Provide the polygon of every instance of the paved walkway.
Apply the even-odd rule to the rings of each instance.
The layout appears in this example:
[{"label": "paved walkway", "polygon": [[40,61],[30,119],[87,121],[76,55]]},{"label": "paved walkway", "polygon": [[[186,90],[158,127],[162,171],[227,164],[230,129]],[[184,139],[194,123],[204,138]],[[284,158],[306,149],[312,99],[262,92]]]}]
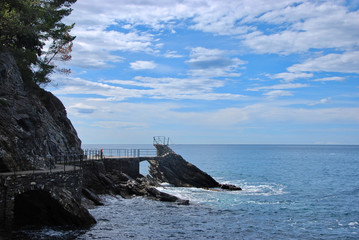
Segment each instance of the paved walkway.
[{"label": "paved walkway", "polygon": [[[78,166],[70,165],[56,164],[54,169],[48,170],[50,169],[44,169],[32,170],[24,171],[8,172],[0,172],[0,176],[23,175],[32,174],[44,173],[57,172],[62,172],[78,170],[81,168]],[[156,160],[160,157],[155,157],[151,156],[147,157],[127,157],[111,156],[109,157],[107,156],[103,158],[106,159],[110,159],[127,160],[131,159],[139,161],[139,162],[151,160]],[[86,159],[88,160],[83,160],[83,162],[97,161],[101,159]]]},{"label": "paved walkway", "polygon": [[72,165],[56,165],[56,168],[50,170],[48,169],[33,170],[25,171],[16,171],[15,173],[13,172],[4,172],[0,173],[0,176],[20,175],[34,174],[43,173],[57,172],[70,171],[78,170],[81,168],[78,166],[76,166],[76,168]]}]

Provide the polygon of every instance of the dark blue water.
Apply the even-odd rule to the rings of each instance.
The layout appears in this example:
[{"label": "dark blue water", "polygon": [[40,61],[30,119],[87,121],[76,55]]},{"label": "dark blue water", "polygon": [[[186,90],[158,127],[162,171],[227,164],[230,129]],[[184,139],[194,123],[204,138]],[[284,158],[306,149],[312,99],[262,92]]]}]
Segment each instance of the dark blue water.
[{"label": "dark blue water", "polygon": [[[39,231],[25,232],[30,238],[37,239],[172,239],[359,239],[359,146],[281,145],[176,145],[171,148],[186,159],[211,175],[220,182],[240,185],[244,190],[239,192],[221,192],[190,188],[176,188],[166,185],[161,190],[192,201],[190,206],[181,206],[138,198],[127,200],[106,196],[107,205],[90,210],[99,223],[87,231],[69,231],[58,229],[43,229]],[[147,169],[141,169],[142,173]]]}]

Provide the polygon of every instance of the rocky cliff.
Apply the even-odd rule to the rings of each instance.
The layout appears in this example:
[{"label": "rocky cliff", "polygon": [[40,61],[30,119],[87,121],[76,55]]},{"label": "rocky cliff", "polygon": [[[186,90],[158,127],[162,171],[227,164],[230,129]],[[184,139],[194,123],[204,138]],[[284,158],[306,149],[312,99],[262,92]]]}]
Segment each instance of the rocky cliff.
[{"label": "rocky cliff", "polygon": [[81,143],[73,126],[67,117],[66,111],[60,100],[51,93],[46,91],[35,85],[25,83],[22,79],[14,59],[9,52],[0,49],[0,172],[19,170],[29,170],[33,168],[48,168],[54,164],[53,160],[55,156],[63,155],[67,152],[74,154],[82,154]]},{"label": "rocky cliff", "polygon": [[[10,53],[5,50],[0,49],[0,172],[39,169],[47,169],[55,165],[55,159],[66,154],[82,154],[81,142],[67,115],[66,111],[61,101],[52,94],[31,83],[24,82],[14,59]],[[3,181],[0,187],[6,194],[1,194],[0,202],[3,208],[3,219],[15,215],[14,225],[38,224],[43,225],[66,225],[87,226],[97,222],[81,204],[82,171],[74,171],[66,174],[58,173],[61,178],[69,177],[69,181],[62,184],[53,177],[57,174],[44,173],[31,176],[31,187],[24,192],[20,189],[25,189],[26,183],[22,182],[12,192],[10,185],[28,176],[27,174],[10,176],[5,173],[1,176]],[[73,192],[68,190],[75,186],[77,190]],[[75,178],[70,178],[72,174],[76,174]],[[48,184],[52,186],[48,188],[44,188]],[[14,197],[8,197],[10,192]],[[7,222],[11,224],[10,217]],[[0,228],[4,227],[2,223]]]}]

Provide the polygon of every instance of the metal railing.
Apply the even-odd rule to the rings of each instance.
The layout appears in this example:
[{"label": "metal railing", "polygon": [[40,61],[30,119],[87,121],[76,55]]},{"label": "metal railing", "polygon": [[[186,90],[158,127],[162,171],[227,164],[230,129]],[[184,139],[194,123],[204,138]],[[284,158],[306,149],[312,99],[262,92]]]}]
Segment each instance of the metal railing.
[{"label": "metal railing", "polygon": [[[55,167],[56,165],[60,165],[63,166],[63,170],[66,171],[66,170],[70,170],[69,166],[73,167],[73,170],[80,169],[82,169],[83,162],[85,159],[85,155],[76,153],[77,154],[71,153],[64,153],[66,154],[54,156],[55,163]],[[50,166],[50,173],[51,171],[52,170]]]},{"label": "metal railing", "polygon": [[156,149],[86,149],[88,150],[84,150],[85,156],[85,160],[97,160],[102,159],[106,157],[117,157],[122,158],[129,157],[127,158],[136,157],[153,157],[157,155]]},{"label": "metal railing", "polygon": [[153,145],[169,145],[169,141],[170,141],[169,137],[161,136],[154,136],[153,139]]},{"label": "metal railing", "polygon": [[[22,174],[32,174],[40,172],[48,172],[59,171],[59,167],[65,171],[75,170],[82,169],[84,162],[91,161],[97,161],[102,160],[107,157],[112,158],[124,158],[147,157],[154,157],[158,155],[156,149],[84,149],[83,154],[67,152],[60,155],[42,157],[42,161],[48,162],[48,168],[46,169],[41,168],[35,164],[35,158],[31,163],[30,169],[26,170],[17,170],[16,162],[14,161],[12,162],[13,166],[11,168],[13,169],[12,174],[16,175],[21,173]],[[7,174],[10,172],[2,172],[3,174],[0,173],[0,175]],[[40,159],[37,160],[40,162]]]},{"label": "metal railing", "polygon": [[[64,153],[60,155],[49,155],[45,157],[36,157],[36,159],[32,159],[30,164],[27,168],[27,170],[19,170],[17,163],[13,160],[10,166],[12,170],[11,172],[0,172],[0,175],[7,175],[11,174],[16,175],[30,174],[51,172],[57,172],[62,170],[64,171],[77,170],[82,169],[82,165],[84,158],[84,154],[72,153]],[[41,162],[45,161],[47,166],[39,166],[34,162]]]}]

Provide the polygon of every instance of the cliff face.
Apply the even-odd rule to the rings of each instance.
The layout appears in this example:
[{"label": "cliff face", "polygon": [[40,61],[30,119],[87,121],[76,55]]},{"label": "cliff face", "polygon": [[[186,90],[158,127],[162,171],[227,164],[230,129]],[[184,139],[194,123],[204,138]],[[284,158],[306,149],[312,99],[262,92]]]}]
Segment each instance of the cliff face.
[{"label": "cliff face", "polygon": [[81,142],[77,135],[76,131],[67,117],[66,111],[62,103],[53,94],[33,85],[25,84],[21,77],[14,59],[10,53],[4,51],[0,53],[0,171],[29,170],[33,168],[48,168],[55,163],[48,160],[58,156],[70,152],[74,154],[82,154]]}]

